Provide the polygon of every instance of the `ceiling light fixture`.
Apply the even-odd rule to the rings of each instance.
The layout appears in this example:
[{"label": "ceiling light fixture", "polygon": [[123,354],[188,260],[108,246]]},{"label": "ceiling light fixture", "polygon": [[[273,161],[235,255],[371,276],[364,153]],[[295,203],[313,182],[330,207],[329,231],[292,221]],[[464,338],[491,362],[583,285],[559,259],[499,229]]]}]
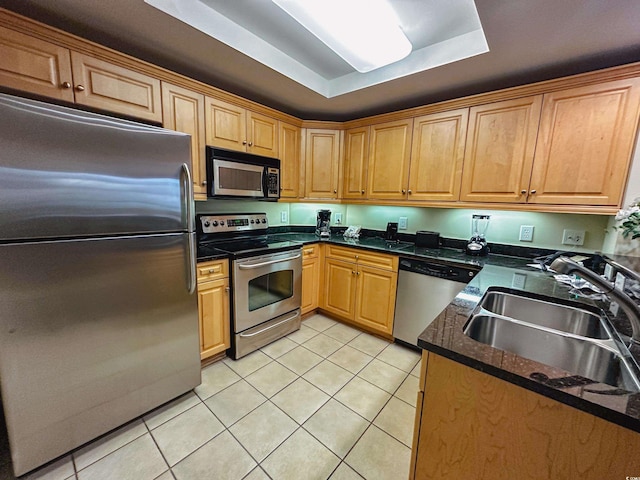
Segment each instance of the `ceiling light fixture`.
[{"label": "ceiling light fixture", "polygon": [[411,53],[412,46],[400,27],[399,21],[393,9],[386,0],[271,0],[278,6],[318,38],[359,72],[365,73],[401,60]]}]

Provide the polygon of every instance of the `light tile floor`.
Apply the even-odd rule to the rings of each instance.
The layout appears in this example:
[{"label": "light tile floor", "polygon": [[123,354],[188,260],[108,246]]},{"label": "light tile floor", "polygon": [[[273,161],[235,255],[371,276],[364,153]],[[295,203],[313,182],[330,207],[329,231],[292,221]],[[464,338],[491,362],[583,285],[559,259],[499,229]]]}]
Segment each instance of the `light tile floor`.
[{"label": "light tile floor", "polygon": [[[408,477],[420,359],[418,353],[339,323],[321,315],[315,315],[304,321],[301,329],[237,361],[226,359],[203,369],[201,386],[105,436],[22,478],[30,480],[128,480],[271,479],[275,480],[350,479],[403,479]],[[6,440],[0,434],[0,480],[13,479]]]}]

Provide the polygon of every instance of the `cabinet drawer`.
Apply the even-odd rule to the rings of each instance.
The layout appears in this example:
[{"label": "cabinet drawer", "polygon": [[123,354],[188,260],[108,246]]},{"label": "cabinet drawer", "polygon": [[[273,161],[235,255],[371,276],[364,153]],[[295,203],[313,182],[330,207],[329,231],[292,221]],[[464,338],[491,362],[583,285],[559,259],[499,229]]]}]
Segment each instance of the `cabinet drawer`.
[{"label": "cabinet drawer", "polygon": [[198,283],[221,278],[228,277],[228,260],[224,259],[225,260],[218,260],[200,263],[197,264],[197,277]]},{"label": "cabinet drawer", "polygon": [[309,245],[304,245],[302,248],[303,261],[307,259],[319,258],[318,257],[319,253],[320,245],[316,244],[313,244]]},{"label": "cabinet drawer", "polygon": [[327,251],[326,256],[350,262],[354,262],[363,265],[397,271],[398,267],[398,257],[393,255],[385,254],[359,249],[355,249],[332,245],[327,245]]}]

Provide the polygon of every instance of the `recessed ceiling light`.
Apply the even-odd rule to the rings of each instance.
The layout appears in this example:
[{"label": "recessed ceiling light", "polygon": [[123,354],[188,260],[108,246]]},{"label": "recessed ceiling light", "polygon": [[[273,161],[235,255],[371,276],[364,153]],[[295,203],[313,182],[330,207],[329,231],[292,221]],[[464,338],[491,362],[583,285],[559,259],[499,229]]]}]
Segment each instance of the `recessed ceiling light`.
[{"label": "recessed ceiling light", "polygon": [[412,46],[400,27],[400,23],[393,9],[385,0],[271,0],[318,38],[359,72],[365,73],[401,60],[411,53]]}]

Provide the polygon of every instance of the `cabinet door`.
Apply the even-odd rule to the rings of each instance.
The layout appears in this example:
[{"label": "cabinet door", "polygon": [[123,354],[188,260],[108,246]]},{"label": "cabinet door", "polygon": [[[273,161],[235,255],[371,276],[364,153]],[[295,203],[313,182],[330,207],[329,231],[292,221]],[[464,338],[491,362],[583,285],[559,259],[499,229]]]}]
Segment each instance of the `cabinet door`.
[{"label": "cabinet door", "polygon": [[385,123],[371,126],[370,139],[368,179],[368,198],[383,199],[405,199],[408,186],[408,177],[411,147],[413,119]]},{"label": "cabinet door", "polygon": [[201,360],[222,352],[230,347],[230,330],[229,297],[228,291],[229,287],[229,281],[227,277],[219,280],[205,282],[198,285],[198,302],[200,326],[201,354]]},{"label": "cabinet door", "polygon": [[337,198],[340,158],[340,132],[335,130],[315,129],[308,129],[306,139],[306,148],[305,197],[310,198]]},{"label": "cabinet door", "polygon": [[302,287],[301,310],[301,314],[305,314],[318,308],[320,267],[320,262],[318,258],[304,259],[302,265]]},{"label": "cabinet door", "polygon": [[248,133],[247,131],[248,146],[247,151],[255,154],[274,158],[278,157],[278,121],[272,118],[251,111],[247,111],[247,119]]},{"label": "cabinet door", "polygon": [[627,178],[627,174],[637,128],[640,98],[640,79],[634,78],[555,92],[544,96],[540,126],[530,187],[529,203],[555,204],[620,205]]},{"label": "cabinet door", "polygon": [[355,264],[329,258],[325,261],[324,290],[324,309],[338,316],[346,319],[353,320],[355,315],[356,266]]},{"label": "cabinet door", "polygon": [[76,103],[160,123],[162,122],[161,91],[160,81],[156,78],[79,53],[71,51],[71,55]]},{"label": "cabinet door", "polygon": [[459,200],[468,118],[468,108],[436,114],[428,115],[414,119],[414,127],[408,190],[409,199],[419,200],[455,201]]},{"label": "cabinet door", "polygon": [[397,283],[397,273],[389,271],[358,265],[357,276],[355,323],[384,334],[391,335],[393,331],[393,324]]},{"label": "cabinet door", "polygon": [[74,101],[72,86],[71,60],[69,50],[0,26],[0,85],[11,88],[70,102]]},{"label": "cabinet door", "polygon": [[541,107],[542,95],[472,107],[470,111],[460,201],[525,203],[528,191]]},{"label": "cabinet door", "polygon": [[352,199],[363,199],[367,198],[366,193],[367,183],[369,136],[369,127],[360,127],[345,131],[345,137],[344,141],[345,147],[344,159],[343,192],[342,197]]},{"label": "cabinet door", "polygon": [[206,119],[206,141],[207,145],[230,149],[233,150],[245,151],[247,142],[246,137],[246,110],[237,106],[214,98],[206,97],[205,101]]},{"label": "cabinet door", "polygon": [[280,135],[279,142],[279,156],[281,163],[281,174],[280,181],[281,197],[286,198],[297,198],[299,195],[299,187],[300,183],[299,170],[301,147],[300,138],[301,140],[301,128],[281,122],[280,121],[279,128]]},{"label": "cabinet door", "polygon": [[163,120],[163,127],[189,134],[191,138],[191,168],[194,192],[199,197],[206,198],[205,138],[204,95],[196,93],[181,87],[162,82]]}]

